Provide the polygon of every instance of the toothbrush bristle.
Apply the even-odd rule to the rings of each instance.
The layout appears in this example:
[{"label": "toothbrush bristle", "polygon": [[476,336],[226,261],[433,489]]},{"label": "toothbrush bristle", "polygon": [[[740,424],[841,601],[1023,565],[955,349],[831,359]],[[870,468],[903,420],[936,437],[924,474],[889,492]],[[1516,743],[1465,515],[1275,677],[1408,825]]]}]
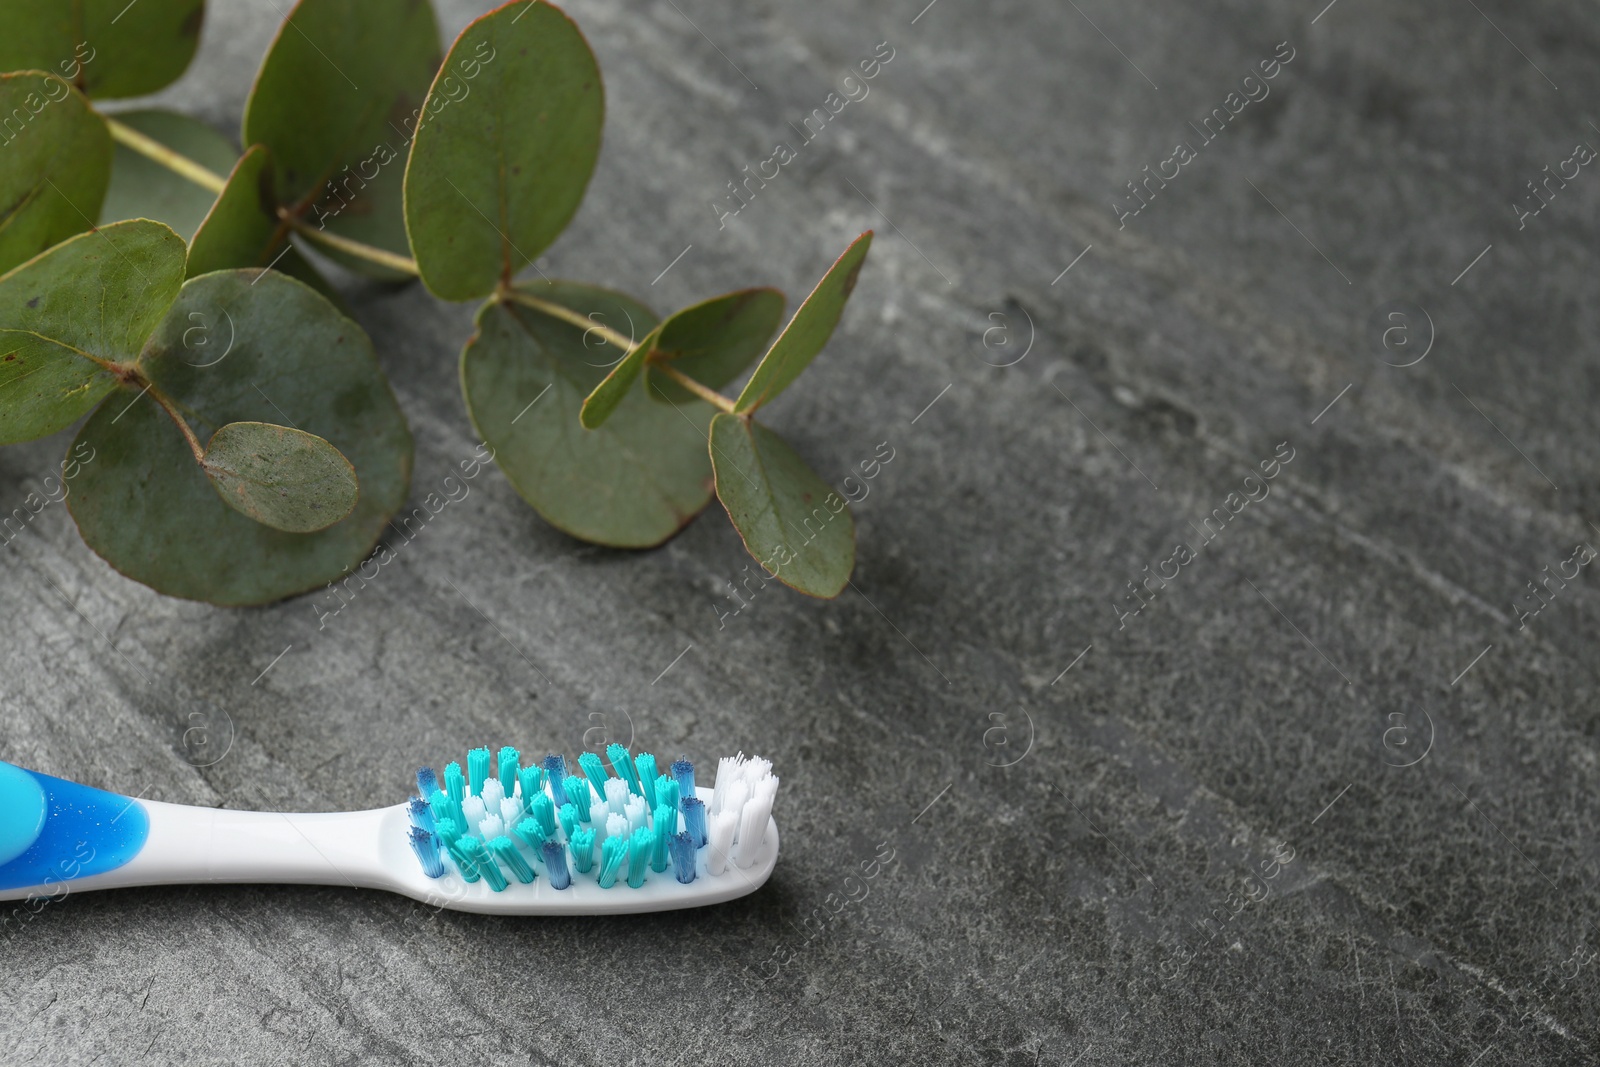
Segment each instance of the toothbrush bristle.
[{"label": "toothbrush bristle", "polygon": [[740,754],[720,760],[709,802],[696,795],[695,765],[685,757],[674,761],[664,774],[654,755],[611,743],[604,754],[581,752],[574,767],[560,753],[524,766],[518,749],[479,747],[468,752],[465,774],[459,762],[446,763],[442,777],[424,765],[416,774],[419,795],[405,803],[409,844],[427,878],[441,878],[453,872],[469,883],[484,882],[496,894],[536,883],[542,872],[553,890],[564,890],[581,877],[609,890],[621,881],[636,889],[669,872],[678,884],[735,873],[759,859],[778,786],[770,760]]}]

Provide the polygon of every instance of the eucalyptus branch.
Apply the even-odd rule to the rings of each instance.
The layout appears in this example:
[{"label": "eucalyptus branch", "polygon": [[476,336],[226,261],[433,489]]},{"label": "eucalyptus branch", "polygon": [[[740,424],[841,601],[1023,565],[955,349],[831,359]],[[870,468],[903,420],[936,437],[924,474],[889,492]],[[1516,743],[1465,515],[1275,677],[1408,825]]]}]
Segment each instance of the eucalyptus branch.
[{"label": "eucalyptus branch", "polygon": [[690,377],[668,363],[652,361],[652,366],[702,400],[724,412],[731,414],[735,413],[735,402]]},{"label": "eucalyptus branch", "polygon": [[625,353],[632,350],[636,341],[598,323],[581,313],[563,305],[536,297],[524,291],[502,285],[499,291],[500,298],[521,304],[538,311],[547,316],[583,329],[588,333]]},{"label": "eucalyptus branch", "polygon": [[218,195],[223,192],[227,184],[226,179],[195,161],[171,149],[143,133],[107,115],[103,115],[114,140],[174,172],[184,178]]},{"label": "eucalyptus branch", "polygon": [[280,207],[278,213],[280,219],[296,232],[316,243],[389,269],[412,276],[419,275],[419,267],[414,259],[331,233],[326,230],[312,225],[286,208]]}]

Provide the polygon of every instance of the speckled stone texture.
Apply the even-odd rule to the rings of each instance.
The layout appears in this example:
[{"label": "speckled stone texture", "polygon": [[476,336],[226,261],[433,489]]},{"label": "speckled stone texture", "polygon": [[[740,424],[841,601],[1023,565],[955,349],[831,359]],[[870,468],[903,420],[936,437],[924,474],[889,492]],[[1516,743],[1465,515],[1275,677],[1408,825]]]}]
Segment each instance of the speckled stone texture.
[{"label": "speckled stone texture", "polygon": [[[829,604],[764,587],[717,504],[663,549],[631,555],[577,544],[544,525],[491,470],[325,626],[315,596],[241,612],[164,599],[110,571],[53,505],[3,549],[0,758],[136,796],[244,808],[343,809],[400,800],[412,769],[482,743],[575,751],[602,734],[672,757],[758,751],[777,760],[784,852],[774,879],[755,896],[702,912],[572,922],[460,916],[350,888],[187,888],[76,895],[7,930],[0,1061],[18,1064],[1278,1064],[1522,1065],[1600,1063],[1596,568],[1580,564],[1600,541],[1595,412],[1600,167],[1570,162],[1579,143],[1600,146],[1600,19],[1592,5],[1326,0],[806,3],[574,0],[607,76],[609,126],[589,200],[542,268],[642,294],[661,311],[746,284],[778,283],[796,300],[858,231],[880,232],[839,333],[770,421],[832,483],[892,449],[861,503],[854,585]],[[472,308],[343,278],[415,430],[417,500],[474,450],[455,375]],[[163,100],[232,131],[281,5],[215,2],[199,61]],[[65,438],[0,451],[0,506],[17,505],[59,458]],[[802,122],[875,50],[893,55],[809,143]],[[782,143],[796,155],[737,212],[723,196]],[[440,18],[450,36],[483,6],[452,1]]]}]

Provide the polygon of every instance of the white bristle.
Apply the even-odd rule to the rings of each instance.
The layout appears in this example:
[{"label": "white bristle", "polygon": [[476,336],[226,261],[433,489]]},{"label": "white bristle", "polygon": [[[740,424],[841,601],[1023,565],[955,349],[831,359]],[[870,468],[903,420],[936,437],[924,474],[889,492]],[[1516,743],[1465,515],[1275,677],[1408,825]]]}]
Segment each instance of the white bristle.
[{"label": "white bristle", "polygon": [[630,832],[628,821],[622,814],[612,813],[606,816],[604,827],[606,838],[622,836],[627,836]]},{"label": "white bristle", "polygon": [[505,833],[505,825],[501,817],[496,814],[489,814],[479,823],[481,839],[485,841],[491,841],[495,838],[501,836]]},{"label": "white bristle", "polygon": [[504,799],[504,789],[499,779],[490,779],[484,783],[481,795],[487,810],[493,812],[498,810],[500,801]]},{"label": "white bristle", "polygon": [[646,803],[642,797],[633,796],[629,798],[626,803],[624,812],[630,832],[647,826],[648,809]]},{"label": "white bristle", "polygon": [[480,824],[487,812],[482,797],[469,795],[462,800],[462,811],[468,826],[474,827]]},{"label": "white bristle", "polygon": [[754,787],[755,783],[771,774],[772,761],[759,757],[752,757],[741,767],[741,776],[744,781]]},{"label": "white bristle", "polygon": [[507,797],[501,800],[499,807],[499,813],[504,826],[513,827],[523,818],[525,813],[521,801],[512,797]]},{"label": "white bristle", "polygon": [[605,799],[592,798],[589,813],[589,823],[597,828],[597,838],[604,837],[604,824],[609,810]]},{"label": "white bristle", "polygon": [[778,778],[768,773],[755,783],[753,795],[744,808],[740,818],[738,837],[739,842],[735,862],[741,867],[749,867],[754,861],[764,838],[778,785]]},{"label": "white bristle", "polygon": [[708,874],[719,875],[725,870],[733,844],[733,839],[738,819],[732,812],[720,812],[708,818],[708,837],[706,859]]},{"label": "white bristle", "polygon": [[714,786],[713,798],[707,814],[714,814],[722,811],[728,788],[739,778],[744,758],[742,753],[732,757],[719,758],[717,776]]},{"label": "white bristle", "polygon": [[735,825],[738,826],[738,820],[750,796],[750,787],[741,780],[735,780],[730,786],[724,798],[721,813],[731,814],[735,819]]},{"label": "white bristle", "polygon": [[630,793],[627,783],[621,779],[615,778],[608,778],[605,785],[607,806],[610,812],[617,814],[623,814],[625,805]]}]

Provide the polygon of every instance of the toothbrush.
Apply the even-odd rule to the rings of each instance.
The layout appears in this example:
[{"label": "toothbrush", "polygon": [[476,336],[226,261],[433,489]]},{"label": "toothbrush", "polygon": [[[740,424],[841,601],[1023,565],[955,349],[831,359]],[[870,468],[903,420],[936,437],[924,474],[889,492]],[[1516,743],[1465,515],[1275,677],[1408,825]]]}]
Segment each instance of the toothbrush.
[{"label": "toothbrush", "polygon": [[388,890],[446,909],[509,915],[590,915],[653,912],[719,903],[754,892],[770,877],[778,857],[778,830],[770,814],[778,783],[768,760],[738,756],[720,759],[715,787],[697,786],[693,764],[682,758],[661,774],[654,756],[611,744],[605,758],[585,751],[574,768],[559,754],[526,765],[514,748],[471,750],[466,766],[447,764],[442,779],[428,766],[417,773],[418,795],[399,805],[359,812],[314,814],[237,811],[139,800],[0,763],[0,901],[59,896],[82,890],[187,883],[284,883],[350,886]]}]

